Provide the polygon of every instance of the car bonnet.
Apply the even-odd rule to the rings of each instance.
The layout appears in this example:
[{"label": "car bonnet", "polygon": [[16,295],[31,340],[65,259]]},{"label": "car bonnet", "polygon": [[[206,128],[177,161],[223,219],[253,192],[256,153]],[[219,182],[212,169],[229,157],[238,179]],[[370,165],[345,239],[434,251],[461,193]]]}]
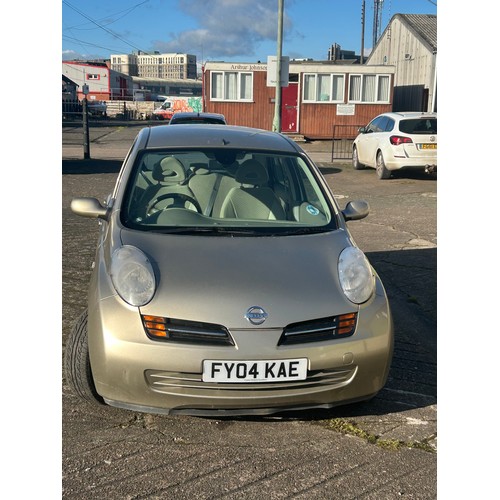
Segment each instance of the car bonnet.
[{"label": "car bonnet", "polygon": [[247,237],[171,235],[122,230],[121,239],[123,244],[133,245],[141,249],[152,262],[157,281],[157,289],[152,301],[141,309],[141,313],[188,320],[220,324],[234,328],[247,328],[251,326],[244,316],[246,311],[253,306],[261,307],[267,312],[268,318],[262,327],[273,328],[308,319],[320,318],[353,311],[358,308],[347,300],[340,288],[337,267],[339,253],[350,244],[346,231],[340,230],[318,234],[293,236]]}]

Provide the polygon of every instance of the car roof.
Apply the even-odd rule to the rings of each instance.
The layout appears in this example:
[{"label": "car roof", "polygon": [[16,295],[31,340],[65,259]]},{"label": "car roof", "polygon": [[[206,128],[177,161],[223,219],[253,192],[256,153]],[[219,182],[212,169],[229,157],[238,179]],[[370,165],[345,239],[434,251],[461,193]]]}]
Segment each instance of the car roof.
[{"label": "car roof", "polygon": [[411,118],[430,117],[437,118],[437,113],[433,112],[416,112],[410,111],[408,112],[391,112],[383,113],[382,116],[388,116],[393,118],[397,120],[400,119],[407,118]]},{"label": "car roof", "polygon": [[178,118],[188,118],[192,117],[203,118],[209,118],[220,119],[225,120],[225,119],[224,115],[216,113],[200,112],[176,112],[173,116],[173,117]]},{"label": "car roof", "polygon": [[143,129],[140,133],[147,135],[142,145],[142,149],[169,148],[187,147],[192,148],[205,148],[224,147],[240,149],[258,149],[278,152],[291,153],[303,152],[301,148],[291,139],[279,133],[260,129],[228,125],[223,127],[213,124],[191,124],[174,127],[166,125],[151,126]]}]

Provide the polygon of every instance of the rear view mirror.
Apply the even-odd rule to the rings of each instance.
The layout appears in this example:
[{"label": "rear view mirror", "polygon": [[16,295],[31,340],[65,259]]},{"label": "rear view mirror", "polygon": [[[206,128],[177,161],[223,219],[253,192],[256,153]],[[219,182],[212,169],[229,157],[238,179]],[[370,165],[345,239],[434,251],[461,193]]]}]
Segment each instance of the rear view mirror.
[{"label": "rear view mirror", "polygon": [[357,200],[348,203],[342,213],[346,221],[355,220],[359,220],[364,218],[368,216],[369,212],[369,205],[366,201],[362,200]]},{"label": "rear view mirror", "polygon": [[108,211],[108,209],[102,205],[100,203],[96,198],[76,198],[71,201],[71,210],[76,214],[84,217],[106,219]]}]

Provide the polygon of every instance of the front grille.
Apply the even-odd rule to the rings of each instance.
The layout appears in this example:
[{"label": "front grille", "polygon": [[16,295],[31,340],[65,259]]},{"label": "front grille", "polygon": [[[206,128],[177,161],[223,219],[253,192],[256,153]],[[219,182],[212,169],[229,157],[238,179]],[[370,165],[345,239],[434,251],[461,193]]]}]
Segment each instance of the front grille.
[{"label": "front grille", "polygon": [[244,397],[251,397],[257,394],[262,395],[295,390],[299,393],[343,386],[350,382],[358,369],[352,366],[348,368],[309,371],[306,380],[299,381],[247,383],[229,383],[203,382],[201,373],[189,373],[148,370],[145,373],[147,384],[155,391],[167,394],[202,394],[208,397],[212,391],[214,398],[218,395],[235,393]]},{"label": "front grille", "polygon": [[356,326],[357,313],[349,313],[342,315],[296,323],[287,326],[284,330],[279,340],[278,345],[288,345],[324,341],[339,338],[348,337],[354,334]]},{"label": "front grille", "polygon": [[148,337],[154,340],[215,345],[229,345],[234,346],[234,342],[228,330],[222,325],[182,320],[148,315],[142,315],[142,319],[145,330]]}]

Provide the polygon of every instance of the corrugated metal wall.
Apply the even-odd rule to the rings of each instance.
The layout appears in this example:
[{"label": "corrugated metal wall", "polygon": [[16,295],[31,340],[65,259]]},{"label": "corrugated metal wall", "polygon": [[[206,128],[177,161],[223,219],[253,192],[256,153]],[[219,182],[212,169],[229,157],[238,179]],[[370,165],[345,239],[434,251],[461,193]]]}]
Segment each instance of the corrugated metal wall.
[{"label": "corrugated metal wall", "polygon": [[394,92],[393,111],[430,111],[432,107],[432,94],[434,90],[435,56],[429,49],[400,19],[395,18],[386,30],[368,61],[368,65],[390,65],[395,66]]}]

